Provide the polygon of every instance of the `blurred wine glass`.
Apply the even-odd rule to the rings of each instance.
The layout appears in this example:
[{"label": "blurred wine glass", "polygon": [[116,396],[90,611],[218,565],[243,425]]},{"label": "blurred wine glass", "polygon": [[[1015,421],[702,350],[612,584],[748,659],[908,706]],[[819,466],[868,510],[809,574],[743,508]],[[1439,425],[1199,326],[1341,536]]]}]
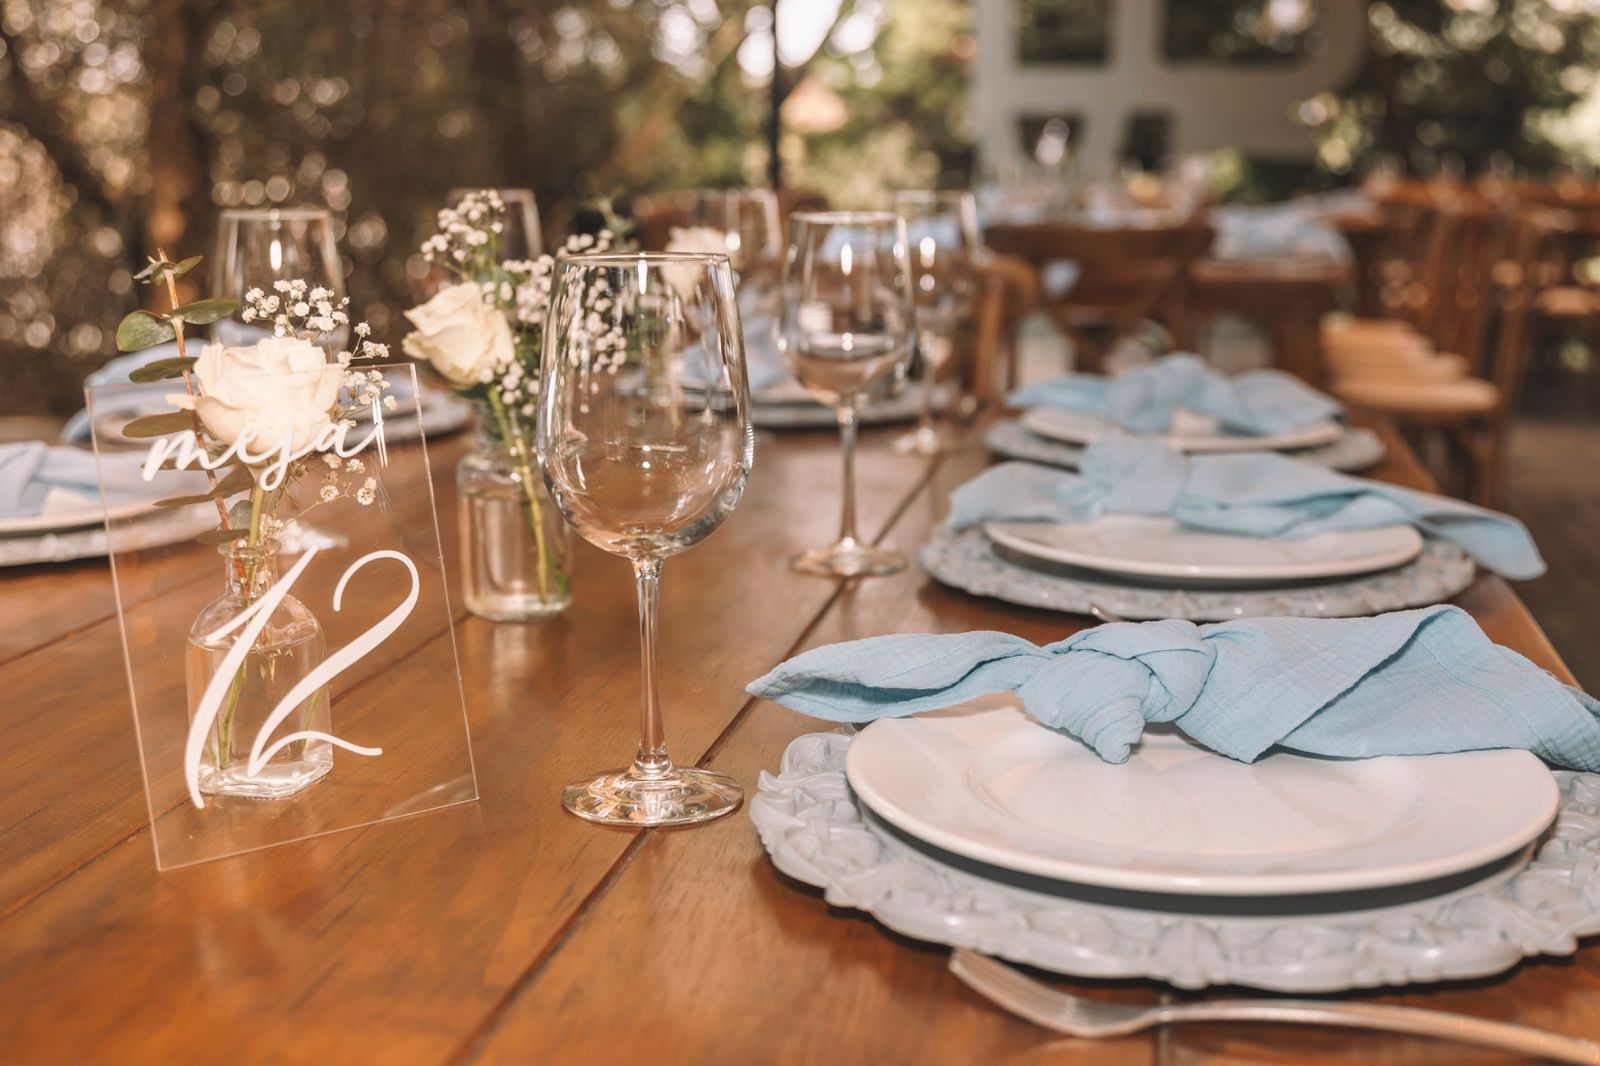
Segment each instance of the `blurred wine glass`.
[{"label": "blurred wine glass", "polygon": [[[226,345],[251,344],[266,333],[260,326],[246,323],[241,316],[247,292],[255,288],[271,294],[275,282],[299,279],[328,290],[336,304],[346,296],[343,272],[331,214],[326,208],[298,207],[294,208],[224,209],[220,218],[216,251],[211,264],[212,294],[238,301],[240,307],[212,327],[212,339]],[[321,342],[342,351],[348,344],[349,330],[346,325],[325,336]]]},{"label": "blurred wine glass", "polygon": [[954,336],[961,323],[971,315],[978,289],[975,261],[981,246],[975,200],[969,191],[901,191],[894,196],[894,210],[905,222],[910,254],[917,329],[916,338],[922,404],[918,427],[894,441],[895,451],[927,455],[939,454],[948,443],[935,422],[934,404],[938,376],[955,350]]},{"label": "blurred wine glass", "polygon": [[903,555],[862,542],[856,532],[854,460],[858,411],[865,401],[887,395],[904,377],[910,358],[915,325],[911,266],[905,221],[888,212],[802,212],[791,215],[791,242],[785,268],[782,336],[788,366],[802,385],[817,399],[836,408],[843,455],[843,502],[839,540],[829,546],[806,551],[792,561],[793,568],[806,573],[843,577],[892,573],[907,565]]},{"label": "blurred wine glass", "polygon": [[[230,316],[212,326],[212,341],[231,346],[251,345],[271,333],[269,328],[242,320],[246,293],[255,288],[272,294],[275,282],[302,279],[312,288],[326,288],[336,306],[347,296],[331,212],[323,207],[225,209],[220,218],[216,253],[211,264],[212,293],[236,300],[239,305]],[[295,556],[313,547],[326,549],[344,546],[348,540],[337,530],[323,529],[296,515],[278,535],[283,557]],[[347,349],[351,333],[348,323],[322,335],[317,342],[332,353]]]},{"label": "blurred wine glass", "polygon": [[523,261],[533,259],[542,253],[542,241],[539,217],[533,192],[525,188],[462,188],[451,189],[447,195],[447,203],[452,207],[460,204],[463,198],[474,193],[494,193],[504,206],[503,231],[493,236],[496,244],[495,262],[510,260]]},{"label": "blurred wine glass", "polygon": [[661,562],[710,536],[739,502],[752,463],[754,442],[732,269],[725,254],[629,253],[572,256],[557,261],[544,342],[542,383],[536,440],[539,460],[553,497],[568,522],[589,542],[631,561],[636,579],[641,631],[643,686],[640,746],[631,766],[589,777],[567,786],[561,800],[569,811],[591,821],[635,826],[698,823],[729,812],[743,794],[734,780],[708,770],[674,765],[666,750],[656,680],[657,604]]}]

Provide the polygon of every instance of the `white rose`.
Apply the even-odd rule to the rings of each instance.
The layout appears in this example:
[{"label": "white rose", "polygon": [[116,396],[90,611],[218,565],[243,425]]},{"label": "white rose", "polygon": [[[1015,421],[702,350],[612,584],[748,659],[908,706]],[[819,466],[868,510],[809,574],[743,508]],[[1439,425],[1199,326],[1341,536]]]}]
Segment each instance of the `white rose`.
[{"label": "white rose", "polygon": [[[669,240],[665,250],[669,253],[716,253],[726,255],[730,253],[729,234],[711,227],[695,226],[683,228],[674,227],[669,232]],[[703,267],[673,264],[665,267],[664,271],[669,281],[685,300],[692,299],[695,284],[702,275]]]},{"label": "white rose", "polygon": [[286,444],[292,453],[310,445],[318,433],[328,425],[344,377],[341,366],[328,362],[322,349],[305,340],[293,337],[269,337],[247,347],[205,346],[193,367],[201,395],[176,394],[167,398],[178,407],[196,412],[208,433],[227,446],[232,444],[248,429],[249,435],[244,449],[253,458],[280,451]]},{"label": "white rose", "polygon": [[424,304],[404,313],[417,329],[402,340],[402,349],[411,357],[428,362],[453,385],[464,387],[483,384],[485,371],[492,373],[513,362],[515,354],[512,331],[505,314],[485,301],[479,288],[475,283],[463,282],[442,289]]}]

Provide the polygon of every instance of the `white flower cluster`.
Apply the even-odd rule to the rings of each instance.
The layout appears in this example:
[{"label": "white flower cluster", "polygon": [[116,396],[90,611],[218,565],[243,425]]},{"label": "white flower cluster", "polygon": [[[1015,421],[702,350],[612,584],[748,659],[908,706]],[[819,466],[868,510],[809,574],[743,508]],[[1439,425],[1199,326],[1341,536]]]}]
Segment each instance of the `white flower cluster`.
[{"label": "white flower cluster", "polygon": [[342,498],[353,498],[360,506],[370,506],[377,498],[377,481],[375,477],[365,476],[365,465],[359,457],[343,458],[332,452],[322,454],[322,460],[327,469],[318,490],[318,503],[330,503]]},{"label": "white flower cluster", "polygon": [[[503,263],[503,267],[517,278],[514,301],[510,309],[515,321],[526,330],[542,333],[552,296],[556,262],[565,257],[609,252],[617,245],[611,230],[603,229],[596,235],[581,234],[569,237],[558,252],[532,261]],[[568,358],[578,362],[590,359],[594,368],[615,370],[625,359],[626,340],[611,316],[614,303],[608,282],[600,276],[582,294],[576,314],[581,321],[582,331],[570,331],[568,337]]]},{"label": "white flower cluster", "polygon": [[334,302],[334,292],[321,285],[312,286],[303,279],[281,279],[273,283],[273,292],[268,293],[257,287],[249,289],[244,296],[245,306],[240,315],[244,322],[271,322],[275,336],[320,335],[349,324],[347,297]]},{"label": "white flower cluster", "polygon": [[420,250],[426,262],[433,263],[443,259],[459,268],[465,267],[468,260],[484,254],[504,228],[505,203],[494,189],[466,193],[455,207],[442,209],[437,216],[438,232],[423,242]]}]

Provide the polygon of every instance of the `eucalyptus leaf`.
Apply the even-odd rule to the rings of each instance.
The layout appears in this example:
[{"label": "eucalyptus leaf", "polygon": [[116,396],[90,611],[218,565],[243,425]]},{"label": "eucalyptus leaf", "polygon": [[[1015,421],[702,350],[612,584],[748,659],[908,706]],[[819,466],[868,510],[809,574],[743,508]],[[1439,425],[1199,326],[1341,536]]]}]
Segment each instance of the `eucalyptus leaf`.
[{"label": "eucalyptus leaf", "polygon": [[172,340],[175,336],[175,329],[172,323],[164,317],[145,310],[137,310],[124,317],[117,330],[116,339],[118,349],[125,352],[141,351]]},{"label": "eucalyptus leaf", "polygon": [[225,530],[220,528],[206,531],[200,534],[195,538],[199,543],[208,544],[224,544],[247,538],[249,534],[248,527],[237,527]]},{"label": "eucalyptus leaf", "polygon": [[129,372],[129,380],[136,383],[146,383],[183,377],[184,372],[192,368],[197,361],[194,357],[179,358],[175,357],[155,361]]},{"label": "eucalyptus leaf", "polygon": [[157,273],[169,264],[163,259],[148,258],[148,265],[134,276],[135,280],[148,281],[154,278]]},{"label": "eucalyptus leaf", "polygon": [[228,317],[239,306],[236,300],[225,298],[208,298],[174,308],[170,313],[171,318],[180,318],[191,325],[207,325]]},{"label": "eucalyptus leaf", "polygon": [[229,520],[236,526],[245,527],[249,525],[251,508],[249,500],[240,500],[231,506],[228,511]]},{"label": "eucalyptus leaf", "polygon": [[155,501],[154,506],[162,508],[171,508],[211,502],[212,496],[205,494],[167,498]]},{"label": "eucalyptus leaf", "polygon": [[177,411],[168,413],[140,417],[128,422],[122,430],[124,436],[132,438],[154,438],[194,428],[193,416],[188,412]]},{"label": "eucalyptus leaf", "polygon": [[171,274],[175,278],[180,278],[189,272],[202,261],[203,256],[193,256],[185,259],[176,264]]},{"label": "eucalyptus leaf", "polygon": [[255,480],[249,468],[239,464],[232,468],[218,483],[209,495],[213,498],[224,499],[235,494],[251,490],[255,484]]}]

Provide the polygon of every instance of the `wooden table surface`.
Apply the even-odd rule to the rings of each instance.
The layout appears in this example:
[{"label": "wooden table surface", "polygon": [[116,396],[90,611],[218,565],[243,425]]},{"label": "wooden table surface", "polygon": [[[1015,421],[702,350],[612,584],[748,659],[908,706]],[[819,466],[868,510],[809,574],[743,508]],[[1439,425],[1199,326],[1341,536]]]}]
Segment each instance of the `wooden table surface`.
[{"label": "wooden table surface", "polygon": [[[627,761],[635,746],[638,678],[634,595],[625,563],[581,545],[572,608],[560,620],[503,626],[464,617],[457,629],[481,799],[476,803],[160,874],[154,868],[107,568],[94,562],[0,573],[0,961],[0,1063],[968,1063],[1503,1062],[1505,1057],[1440,1043],[1364,1033],[1202,1025],[1097,1043],[1062,1039],[998,1011],[947,974],[945,950],[901,938],[774,871],[743,812],[689,831],[620,831],[585,824],[562,811],[557,791],[569,778]],[[787,656],[825,642],[891,632],[1004,629],[1044,643],[1088,621],[976,599],[935,585],[919,570],[849,585],[789,573],[786,556],[835,532],[838,454],[833,434],[761,435],[751,488],[724,529],[665,567],[660,674],[672,754],[732,774],[750,790],[795,736],[827,726],[743,694],[744,684]],[[1440,1008],[1586,1035],[1600,1034],[1600,950],[1528,963],[1497,979],[1359,997]],[[865,436],[860,472],[863,525],[883,542],[912,553],[942,515],[948,491],[988,461],[974,442],[940,463],[893,455],[879,430]],[[1504,582],[1485,576],[1457,600],[1499,641],[1568,676],[1543,634]],[[1063,988],[1141,1003],[1177,996],[1154,983],[1062,981]],[[1425,477],[1393,438],[1380,476],[1417,486]],[[405,699],[449,698],[452,678],[411,678]],[[433,469],[446,472],[467,443],[460,437],[434,445]],[[454,554],[448,475],[439,478],[447,553]]]}]

